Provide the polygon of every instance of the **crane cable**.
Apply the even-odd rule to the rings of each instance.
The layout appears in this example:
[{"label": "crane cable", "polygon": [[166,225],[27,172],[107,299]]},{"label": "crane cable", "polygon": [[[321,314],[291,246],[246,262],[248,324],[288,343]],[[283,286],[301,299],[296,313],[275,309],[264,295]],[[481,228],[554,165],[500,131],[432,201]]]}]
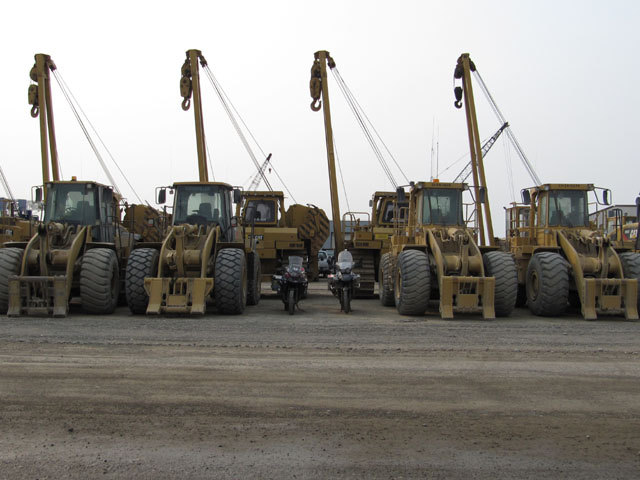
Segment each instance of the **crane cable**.
[{"label": "crane cable", "polygon": [[[210,69],[205,64],[204,69],[225,111],[245,148],[256,168],[259,170],[260,166],[252,149],[237,120],[234,115],[230,106],[231,103],[226,96]],[[247,127],[247,130],[258,147],[261,150],[259,145]],[[271,189],[268,180],[263,175],[263,179],[271,191]]]},{"label": "crane cable", "polygon": [[4,188],[7,194],[12,205],[16,206],[16,201],[12,191],[6,178],[5,174],[3,170],[0,165],[0,178],[2,182]]},{"label": "crane cable", "polygon": [[105,150],[131,190],[141,204],[148,203],[143,201],[122,170],[112,154],[75,97],[60,73],[58,69],[52,71],[52,72],[61,90],[72,110],[79,124],[98,160],[113,187],[115,192],[122,195],[112,175],[99,152],[85,125],[78,111],[79,110],[82,114]]},{"label": "crane cable", "polygon": [[397,188],[397,183],[390,170],[388,165],[384,159],[381,152],[370,133],[364,122],[364,120],[357,109],[344,84],[341,76],[339,76],[339,72],[335,72],[336,66],[331,71],[346,100],[366,138],[370,145],[383,170],[392,184],[394,188]]},{"label": "crane cable", "polygon": [[333,145],[335,158],[338,166],[338,170],[340,175],[341,182],[343,189],[345,199],[347,206],[347,211],[351,211],[346,188],[344,180],[344,177],[342,172],[340,160],[338,154],[337,148],[335,140],[335,135],[333,138]]},{"label": "crane cable", "polygon": [[215,176],[213,167],[212,162],[212,158],[206,136],[205,137],[205,146],[207,158],[207,162],[211,171],[212,179],[215,183]]},{"label": "crane cable", "polygon": [[[264,172],[260,170],[260,166],[236,118],[238,118],[253,141],[264,157],[267,156],[237,110],[211,70],[208,65],[204,65],[204,70],[209,80],[224,108],[233,126],[240,138],[244,146],[268,189],[271,191],[273,190]],[[293,195],[276,170],[273,166],[271,168],[294,202],[297,203]]]},{"label": "crane cable", "polygon": [[397,183],[383,154],[369,128],[374,132],[380,143],[384,148],[398,170],[408,184],[409,180],[373,124],[351,90],[346,83],[340,73],[337,67],[331,69],[337,84],[338,84],[348,104],[355,116],[365,136],[369,142],[383,170],[395,188],[397,188]]},{"label": "crane cable", "polygon": [[513,178],[512,160],[511,155],[511,151],[509,147],[509,141],[507,137],[503,137],[503,148],[505,155],[505,160],[509,183],[510,191],[512,202],[516,202],[515,195],[515,188]]},{"label": "crane cable", "polygon": [[[534,168],[526,156],[523,150],[509,126],[506,129],[507,136],[513,145],[519,156],[525,168],[536,185],[541,185],[542,183]],[[506,120],[489,91],[477,68],[474,72],[483,93],[487,99],[492,109],[502,124],[506,123]]]}]

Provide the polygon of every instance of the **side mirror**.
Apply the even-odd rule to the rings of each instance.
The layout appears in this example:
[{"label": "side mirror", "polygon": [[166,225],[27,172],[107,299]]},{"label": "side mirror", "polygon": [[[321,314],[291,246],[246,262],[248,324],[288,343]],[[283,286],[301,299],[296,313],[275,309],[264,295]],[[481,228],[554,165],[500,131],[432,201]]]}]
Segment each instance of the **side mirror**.
[{"label": "side mirror", "polygon": [[163,187],[158,190],[157,197],[157,204],[162,204],[166,203],[166,188]]},{"label": "side mirror", "polygon": [[37,187],[35,190],[35,202],[39,203],[42,202],[43,196],[43,191],[41,187]]},{"label": "side mirror", "polygon": [[236,188],[237,189],[233,189],[233,203],[237,204],[241,202],[242,198],[242,194],[241,190]]},{"label": "side mirror", "polygon": [[522,203],[526,205],[530,205],[531,203],[531,195],[529,190],[527,189],[523,189],[521,192],[522,199]]},{"label": "side mirror", "polygon": [[479,187],[478,193],[479,199],[478,199],[480,203],[486,203],[486,194],[487,196],[486,188],[484,187]]},{"label": "side mirror", "polygon": [[404,188],[400,187],[399,187],[396,189],[397,199],[398,202],[402,202],[406,201],[406,194]]},{"label": "side mirror", "polygon": [[609,189],[604,189],[606,190],[603,190],[602,200],[604,205],[610,205],[611,201],[611,193]]},{"label": "side mirror", "polygon": [[373,200],[370,199],[369,202],[369,206],[370,208],[373,207]]}]

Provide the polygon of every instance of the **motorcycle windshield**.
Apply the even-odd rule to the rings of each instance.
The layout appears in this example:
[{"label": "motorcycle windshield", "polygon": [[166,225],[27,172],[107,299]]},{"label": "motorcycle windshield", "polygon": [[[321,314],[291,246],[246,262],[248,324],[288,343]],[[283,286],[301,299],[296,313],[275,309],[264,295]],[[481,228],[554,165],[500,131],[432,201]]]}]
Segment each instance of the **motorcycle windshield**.
[{"label": "motorcycle windshield", "polygon": [[302,268],[303,262],[303,258],[299,256],[289,256],[289,266],[292,267],[297,267],[298,269]]},{"label": "motorcycle windshield", "polygon": [[353,259],[352,255],[349,251],[345,250],[339,253],[337,263],[338,268],[342,271],[351,269],[353,265]]}]

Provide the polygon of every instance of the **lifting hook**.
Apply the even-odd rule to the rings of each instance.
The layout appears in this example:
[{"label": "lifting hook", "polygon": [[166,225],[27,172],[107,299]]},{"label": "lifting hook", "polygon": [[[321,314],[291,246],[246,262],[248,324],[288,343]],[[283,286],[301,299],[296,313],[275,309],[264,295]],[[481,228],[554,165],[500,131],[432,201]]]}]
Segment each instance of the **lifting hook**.
[{"label": "lifting hook", "polygon": [[317,59],[313,63],[311,70],[310,89],[310,94],[313,99],[310,106],[313,111],[318,111],[322,108],[321,95],[322,81],[321,72],[321,68]]},{"label": "lifting hook", "polygon": [[462,100],[463,92],[462,87],[458,86],[454,88],[454,95],[456,100],[454,102],[454,106],[459,109],[462,107]]}]

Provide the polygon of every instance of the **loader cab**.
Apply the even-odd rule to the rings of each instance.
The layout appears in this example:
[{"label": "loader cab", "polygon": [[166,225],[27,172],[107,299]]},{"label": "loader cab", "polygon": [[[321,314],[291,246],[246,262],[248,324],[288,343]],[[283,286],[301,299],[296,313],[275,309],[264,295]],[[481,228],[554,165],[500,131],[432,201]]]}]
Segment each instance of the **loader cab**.
[{"label": "loader cab", "polygon": [[247,192],[243,194],[243,201],[237,207],[237,215],[241,217],[243,224],[248,225],[255,224],[256,227],[277,227],[281,222],[285,215],[284,204],[284,194],[281,192],[268,192],[255,191],[251,192]]},{"label": "loader cab", "polygon": [[112,188],[95,182],[79,182],[74,180],[62,182],[51,182],[46,185],[46,193],[44,219],[44,223],[54,222],[77,227],[90,226],[93,241],[110,243],[114,241],[116,215],[117,209]]},{"label": "loader cab", "polygon": [[416,198],[417,220],[421,225],[446,226],[464,226],[462,193],[467,184],[460,184],[433,182],[421,182],[414,187],[417,194]]},{"label": "loader cab", "polygon": [[[588,214],[588,192],[596,190],[592,184],[545,184],[531,190],[531,199],[535,213],[536,241],[538,245],[555,245],[555,238],[552,227],[561,228],[577,228],[590,229]],[[604,190],[605,195],[609,190]]]},{"label": "loader cab", "polygon": [[210,226],[219,225],[223,231],[227,230],[231,224],[232,186],[224,183],[181,183],[173,185],[174,197],[172,221],[173,226],[184,224]]},{"label": "loader cab", "polygon": [[587,192],[579,190],[549,190],[541,193],[539,203],[540,221],[543,225],[551,227],[566,227],[570,228],[581,227],[585,228],[589,226],[588,219],[588,215]]},{"label": "loader cab", "polygon": [[374,226],[385,227],[394,227],[397,225],[406,225],[407,221],[409,202],[407,201],[398,202],[396,192],[376,192],[371,203],[372,209],[372,218],[375,222]]},{"label": "loader cab", "polygon": [[256,224],[265,225],[276,225],[277,221],[277,212],[276,201],[272,199],[254,199],[248,201],[245,208],[245,221],[249,221],[246,214],[252,210],[254,211],[253,218]]}]

